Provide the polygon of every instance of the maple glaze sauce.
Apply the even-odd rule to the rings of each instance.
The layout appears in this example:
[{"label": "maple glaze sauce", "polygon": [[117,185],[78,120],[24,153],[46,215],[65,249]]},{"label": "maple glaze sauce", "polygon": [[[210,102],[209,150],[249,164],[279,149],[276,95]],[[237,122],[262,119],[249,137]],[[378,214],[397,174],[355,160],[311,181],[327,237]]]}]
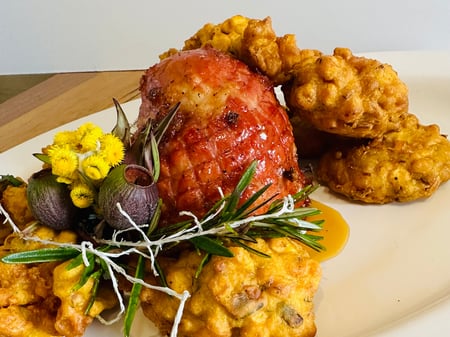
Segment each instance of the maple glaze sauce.
[{"label": "maple glaze sauce", "polygon": [[349,226],[345,220],[338,211],[320,202],[311,199],[310,207],[319,209],[322,213],[307,218],[307,220],[324,220],[322,231],[316,233],[324,238],[319,242],[325,247],[325,250],[320,252],[314,250],[310,248],[307,248],[311,257],[321,262],[332,258],[339,254],[346,244],[349,234]]}]

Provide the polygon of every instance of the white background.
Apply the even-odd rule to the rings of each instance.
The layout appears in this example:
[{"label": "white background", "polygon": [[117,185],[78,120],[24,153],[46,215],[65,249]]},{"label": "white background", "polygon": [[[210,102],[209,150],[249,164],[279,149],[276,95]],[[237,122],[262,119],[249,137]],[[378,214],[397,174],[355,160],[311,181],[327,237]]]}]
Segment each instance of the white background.
[{"label": "white background", "polygon": [[450,50],[450,1],[446,0],[340,0],[307,0],[276,1],[272,0],[234,0],[218,1],[206,0],[172,1],[130,0],[126,1],[112,0],[61,0],[57,1],[7,0],[0,4],[0,74],[92,70],[144,69],[153,64],[160,53],[171,47],[179,47],[206,22],[218,23],[235,14],[256,18],[272,17],[274,28],[278,35],[294,33],[301,48],[313,48],[330,54],[335,46],[348,47],[356,52],[404,50]]}]

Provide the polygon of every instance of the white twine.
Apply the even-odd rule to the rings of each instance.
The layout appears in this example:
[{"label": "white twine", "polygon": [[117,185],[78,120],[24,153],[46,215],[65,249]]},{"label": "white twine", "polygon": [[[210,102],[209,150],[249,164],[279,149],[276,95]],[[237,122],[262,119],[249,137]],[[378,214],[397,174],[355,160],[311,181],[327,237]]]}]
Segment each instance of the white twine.
[{"label": "white twine", "polygon": [[[115,274],[119,274],[123,276],[129,281],[133,283],[137,283],[147,288],[158,291],[163,292],[180,300],[180,302],[171,332],[171,337],[175,337],[178,332],[178,326],[181,320],[185,304],[190,295],[187,290],[182,293],[179,293],[167,287],[157,286],[148,283],[141,279],[132,276],[127,273],[124,268],[113,261],[113,259],[126,255],[135,253],[143,256],[153,261],[155,257],[153,254],[147,255],[135,248],[126,249],[119,252],[103,252],[95,249],[93,243],[88,241],[83,241],[79,244],[57,242],[50,240],[45,240],[28,234],[18,228],[13,221],[8,213],[0,203],[0,214],[4,215],[5,219],[4,223],[8,222],[12,228],[14,232],[20,234],[20,236],[27,240],[41,243],[45,245],[51,245],[61,247],[72,248],[80,251],[84,265],[87,267],[90,263],[86,254],[91,253],[98,257],[104,261],[111,279],[112,286],[119,303],[119,312],[112,319],[107,320],[99,315],[97,318],[102,324],[107,325],[113,324],[120,320],[125,312],[126,308],[124,303],[124,299],[120,291],[118,283],[118,279]],[[127,218],[130,222],[141,234],[143,238],[147,238],[145,234],[118,205],[119,209]],[[149,252],[151,252],[152,243],[148,238],[144,240],[146,244],[139,247],[147,247]],[[115,245],[121,245],[116,240]]]},{"label": "white twine", "polygon": [[[155,276],[159,276],[155,265],[158,254],[166,244],[190,239],[201,236],[225,233],[226,232],[252,222],[256,223],[261,220],[274,218],[278,218],[285,214],[294,212],[295,208],[295,203],[293,197],[289,195],[284,197],[282,207],[276,212],[270,214],[266,214],[251,216],[240,220],[224,223],[220,226],[206,230],[203,229],[203,224],[212,219],[222,211],[225,203],[222,203],[216,212],[201,222],[192,212],[181,212],[180,215],[187,215],[191,217],[195,225],[189,228],[180,231],[170,236],[163,237],[154,241],[150,240],[142,228],[146,228],[147,225],[138,226],[123,209],[118,202],[117,206],[120,212],[128,221],[132,226],[127,229],[116,231],[113,235],[111,240],[98,240],[99,243],[120,247],[126,246],[130,248],[115,252],[103,252],[95,249],[92,243],[87,241],[83,241],[79,244],[63,243],[41,239],[27,235],[16,226],[4,208],[0,205],[0,213],[4,215],[5,219],[4,223],[9,222],[14,232],[21,234],[25,239],[40,242],[44,244],[74,248],[81,252],[84,265],[89,267],[89,262],[87,257],[87,253],[91,253],[103,260],[107,267],[110,275],[113,288],[119,303],[120,310],[116,317],[110,320],[106,320],[101,317],[97,317],[101,323],[108,325],[115,323],[120,319],[125,311],[125,304],[118,285],[118,280],[114,273],[122,275],[129,281],[133,283],[137,283],[147,288],[163,292],[180,300],[180,303],[174,321],[170,337],[176,337],[181,320],[185,304],[190,296],[189,292],[186,290],[181,294],[167,287],[157,286],[146,283],[144,280],[134,277],[126,273],[125,269],[112,260],[125,255],[138,254],[151,261],[151,269]],[[118,236],[123,233],[132,229],[136,230],[141,236],[141,241],[134,242],[123,240],[118,241]],[[305,226],[305,222],[293,220],[299,225]],[[149,254],[144,253],[137,248],[145,249]],[[307,223],[309,228],[312,223]]]}]

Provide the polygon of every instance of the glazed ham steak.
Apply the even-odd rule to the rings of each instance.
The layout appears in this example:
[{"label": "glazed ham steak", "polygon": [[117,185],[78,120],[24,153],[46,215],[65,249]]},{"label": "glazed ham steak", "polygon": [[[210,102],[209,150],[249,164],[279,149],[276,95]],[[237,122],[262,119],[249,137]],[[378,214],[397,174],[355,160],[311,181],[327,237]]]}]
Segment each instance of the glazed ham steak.
[{"label": "glazed ham steak", "polygon": [[276,195],[280,197],[298,192],[305,183],[304,176],[299,168],[291,124],[285,111],[275,96],[272,83],[265,77],[254,72],[244,63],[222,52],[208,47],[189,51],[178,52],[148,69],[142,78],[140,87],[142,99],[137,125],[138,130],[143,130],[150,120],[157,123],[166,115],[171,107],[180,102],[180,107],[159,146],[161,167],[161,175],[158,182],[160,196],[164,202],[162,219],[167,223],[179,220],[178,211],[188,210],[201,218],[221,196],[219,187],[226,196],[233,190],[245,170],[255,158],[259,162],[256,174],[242,198],[244,200],[270,182],[270,187],[261,198],[266,199]]}]

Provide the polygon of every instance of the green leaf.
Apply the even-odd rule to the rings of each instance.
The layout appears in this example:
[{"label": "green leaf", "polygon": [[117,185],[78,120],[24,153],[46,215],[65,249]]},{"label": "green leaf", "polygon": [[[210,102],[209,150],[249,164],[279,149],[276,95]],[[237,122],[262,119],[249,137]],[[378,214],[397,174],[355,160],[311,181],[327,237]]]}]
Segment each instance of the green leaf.
[{"label": "green leaf", "polygon": [[159,197],[158,202],[156,208],[151,218],[147,232],[147,236],[149,236],[155,231],[158,226],[160,217],[161,215],[162,199],[160,198]]},{"label": "green leaf", "polygon": [[33,156],[45,163],[47,164],[51,164],[51,161],[48,155],[40,153],[34,153]]},{"label": "green leaf", "polygon": [[242,206],[237,210],[235,214],[235,218],[240,217],[240,218],[244,218],[248,216],[259,208],[270,202],[275,196],[273,196],[260,204],[254,207],[249,209],[250,206],[254,204],[259,197],[272,185],[268,184],[256,192],[242,204]]},{"label": "green leaf", "polygon": [[247,188],[251,181],[256,171],[258,161],[254,160],[245,171],[229,198],[226,206],[222,213],[224,221],[228,221],[235,211],[238,204],[243,191]]},{"label": "green leaf", "polygon": [[5,256],[1,259],[2,262],[12,264],[16,264],[39,263],[46,262],[61,261],[68,260],[75,257],[81,253],[77,249],[66,247],[60,247],[58,248],[43,248],[35,250],[19,252],[10,254]]},{"label": "green leaf", "polygon": [[205,254],[205,255],[202,259],[198,267],[194,276],[195,279],[198,279],[199,275],[200,277],[201,271],[202,271],[204,266],[208,263],[211,257],[211,254]]},{"label": "green leaf", "polygon": [[162,286],[169,288],[169,286],[166,279],[165,274],[163,270],[157,260],[154,261],[154,266],[159,276],[160,282]]},{"label": "green leaf", "polygon": [[114,98],[113,97],[113,101],[116,109],[117,117],[116,125],[114,127],[111,133],[119,138],[125,145],[126,146],[128,146],[130,141],[130,125],[126,115],[123,110],[118,101]]},{"label": "green leaf", "polygon": [[21,186],[24,182],[22,180],[18,179],[12,175],[0,175],[0,183],[4,183],[9,184],[15,187]]},{"label": "green leaf", "polygon": [[256,173],[256,169],[258,162],[257,160],[253,160],[242,176],[240,180],[236,186],[234,194],[235,193],[242,194],[242,192],[246,189],[253,178],[254,174]]},{"label": "green leaf", "polygon": [[[68,269],[66,270],[70,270],[74,268],[75,268],[81,264],[84,263],[82,254],[78,254],[80,255],[74,257],[72,261],[70,262],[66,268]],[[98,248],[96,249],[101,252],[105,252],[109,250],[111,248],[109,245],[105,245]],[[89,252],[87,255],[89,256]],[[94,255],[93,253],[92,255]]]},{"label": "green leaf", "polygon": [[323,239],[323,237],[315,235],[303,234],[301,237],[300,241],[311,248],[317,251],[326,251],[326,247],[324,247],[321,243],[317,242]]},{"label": "green leaf", "polygon": [[270,255],[264,253],[249,246],[244,243],[240,240],[233,239],[232,241],[236,244],[250,252],[256,255],[261,257],[270,258]]},{"label": "green leaf", "polygon": [[188,240],[195,245],[195,247],[213,255],[215,255],[227,257],[233,257],[234,255],[230,250],[225,247],[218,241],[205,236],[197,236],[199,237],[194,237]]},{"label": "green leaf", "polygon": [[[95,258],[94,254],[90,253],[87,254],[87,260],[88,258],[89,265],[85,267],[79,281],[74,287],[74,291],[76,291],[80,289],[80,288],[84,286],[93,273],[95,269]],[[72,268],[68,268],[69,270]],[[81,255],[82,254],[78,255],[81,256]]]},{"label": "green leaf", "polygon": [[153,162],[153,171],[152,173],[155,184],[158,181],[160,173],[160,158],[159,156],[158,145],[155,137],[152,132],[150,139],[151,145],[151,150]]},{"label": "green leaf", "polygon": [[156,127],[154,131],[155,137],[157,144],[159,144],[167,129],[171,123],[179,108],[181,104],[180,102],[179,102],[172,106],[167,114],[160,122]]},{"label": "green leaf", "polygon": [[94,283],[91,292],[91,296],[88,304],[85,311],[85,315],[88,315],[90,310],[94,304],[96,299],[100,282],[100,279],[102,275],[102,271],[100,270],[98,270],[98,271],[90,275],[92,276],[90,276],[94,281]]},{"label": "green leaf", "polygon": [[[139,306],[139,297],[141,292],[142,286],[140,283],[134,283],[131,291],[126,312],[124,322],[124,336],[129,337],[130,335],[132,324],[137,310]],[[137,266],[135,274],[135,278],[139,279],[143,279],[145,270],[145,261],[141,255],[138,259]]]},{"label": "green leaf", "polygon": [[279,226],[274,228],[278,232],[286,236],[297,240],[303,243],[313,249],[317,251],[321,251],[326,248],[318,242],[324,238],[321,236],[310,234],[305,233],[301,233],[298,228],[295,228],[291,226]]}]

